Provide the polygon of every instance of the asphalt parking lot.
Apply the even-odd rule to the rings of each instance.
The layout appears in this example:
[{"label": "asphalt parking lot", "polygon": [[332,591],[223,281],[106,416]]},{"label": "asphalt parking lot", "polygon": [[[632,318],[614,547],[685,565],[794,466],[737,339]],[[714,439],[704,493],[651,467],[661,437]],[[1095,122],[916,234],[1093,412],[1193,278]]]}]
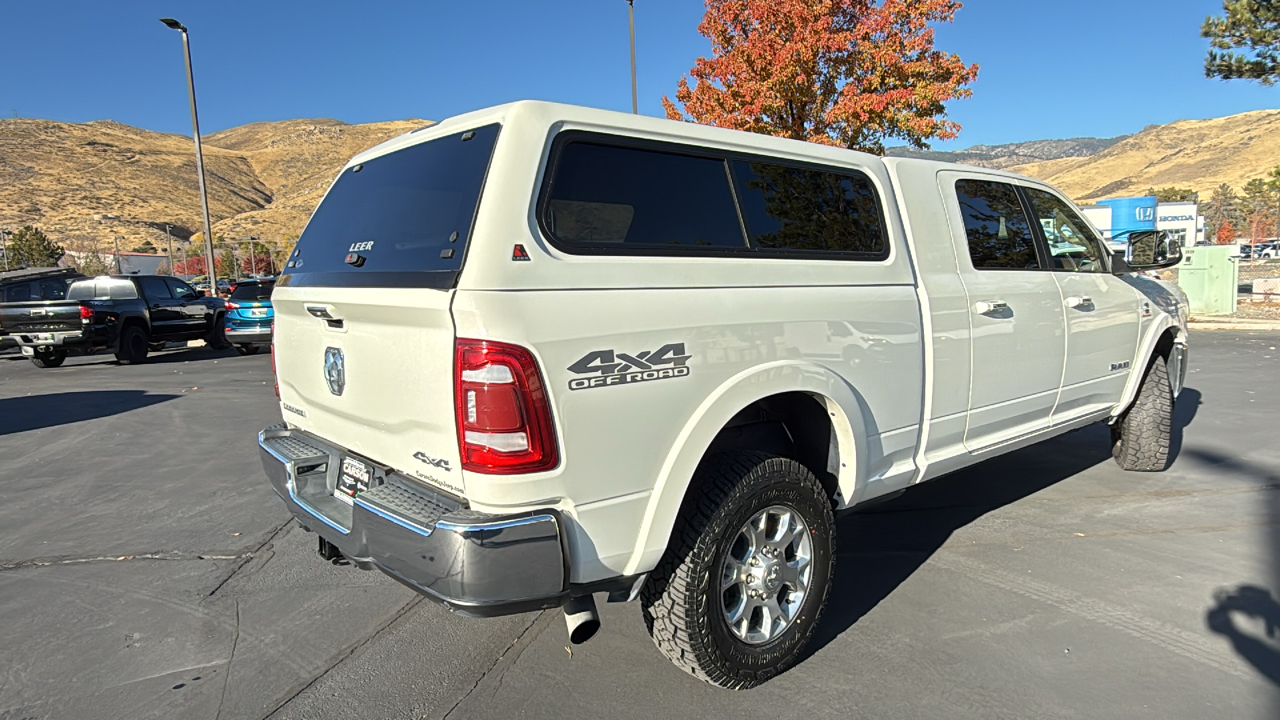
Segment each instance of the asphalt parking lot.
[{"label": "asphalt parking lot", "polygon": [[278,419],[268,357],[202,350],[166,351],[146,365],[125,367],[103,358],[75,358],[57,370],[39,370],[11,353],[0,360],[0,718],[484,718],[488,717],[1251,718],[1280,718],[1280,441],[1279,335],[1214,331],[1194,335],[1188,388],[1177,406],[1174,466],[1164,474],[1125,474],[1109,458],[1106,428],[1096,426],[995,459],[840,520],[837,580],[811,655],[793,670],[756,690],[736,694],[705,686],[672,667],[647,639],[637,605],[601,605],[603,629],[594,641],[570,650],[558,611],[479,621],[454,616],[379,574],[326,564],[265,484],[257,454],[255,432]]}]

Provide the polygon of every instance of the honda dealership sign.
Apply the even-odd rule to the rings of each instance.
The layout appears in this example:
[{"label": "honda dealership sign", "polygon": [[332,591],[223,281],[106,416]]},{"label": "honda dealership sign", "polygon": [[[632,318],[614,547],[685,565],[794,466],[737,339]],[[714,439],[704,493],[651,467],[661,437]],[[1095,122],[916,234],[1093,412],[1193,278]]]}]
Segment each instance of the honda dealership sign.
[{"label": "honda dealership sign", "polygon": [[1098,205],[1111,207],[1111,222],[1110,231],[1113,236],[1130,231],[1157,229],[1156,221],[1157,199],[1155,196],[1120,198],[1099,201]]}]

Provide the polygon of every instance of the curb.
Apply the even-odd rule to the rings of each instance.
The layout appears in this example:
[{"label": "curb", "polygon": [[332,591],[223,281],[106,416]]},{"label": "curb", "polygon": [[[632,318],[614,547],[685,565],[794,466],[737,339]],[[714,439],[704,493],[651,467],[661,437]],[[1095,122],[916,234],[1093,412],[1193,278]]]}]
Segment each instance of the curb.
[{"label": "curb", "polygon": [[1189,328],[1195,330],[1230,330],[1241,331],[1274,332],[1280,331],[1280,321],[1255,320],[1207,321],[1197,321],[1193,320],[1188,323]]}]

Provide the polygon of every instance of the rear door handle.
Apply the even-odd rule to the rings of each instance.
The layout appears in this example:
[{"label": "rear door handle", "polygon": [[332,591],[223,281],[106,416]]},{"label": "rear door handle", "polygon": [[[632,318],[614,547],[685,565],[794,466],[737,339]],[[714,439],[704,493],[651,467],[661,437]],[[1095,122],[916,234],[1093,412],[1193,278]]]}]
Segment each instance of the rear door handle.
[{"label": "rear door handle", "polygon": [[1093,304],[1091,297],[1085,296],[1071,296],[1066,299],[1067,306],[1071,308],[1076,308],[1092,306]]},{"label": "rear door handle", "polygon": [[974,306],[974,311],[979,314],[988,315],[1004,311],[1009,309],[1008,303],[1002,301],[978,301]]},{"label": "rear door handle", "polygon": [[331,306],[315,305],[307,305],[304,310],[314,317],[324,320],[329,330],[345,332],[345,322],[343,318],[337,315],[335,310]]}]

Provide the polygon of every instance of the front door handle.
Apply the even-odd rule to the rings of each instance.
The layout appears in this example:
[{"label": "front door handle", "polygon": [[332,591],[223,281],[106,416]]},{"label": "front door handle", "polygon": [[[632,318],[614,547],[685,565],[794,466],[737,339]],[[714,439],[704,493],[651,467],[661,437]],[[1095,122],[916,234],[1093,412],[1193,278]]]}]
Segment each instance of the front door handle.
[{"label": "front door handle", "polygon": [[979,314],[988,315],[1005,311],[1009,309],[1008,303],[1002,301],[978,301],[974,306],[974,310]]},{"label": "front door handle", "polygon": [[1071,308],[1089,307],[1093,305],[1092,297],[1084,296],[1071,296],[1066,299],[1067,306]]}]

